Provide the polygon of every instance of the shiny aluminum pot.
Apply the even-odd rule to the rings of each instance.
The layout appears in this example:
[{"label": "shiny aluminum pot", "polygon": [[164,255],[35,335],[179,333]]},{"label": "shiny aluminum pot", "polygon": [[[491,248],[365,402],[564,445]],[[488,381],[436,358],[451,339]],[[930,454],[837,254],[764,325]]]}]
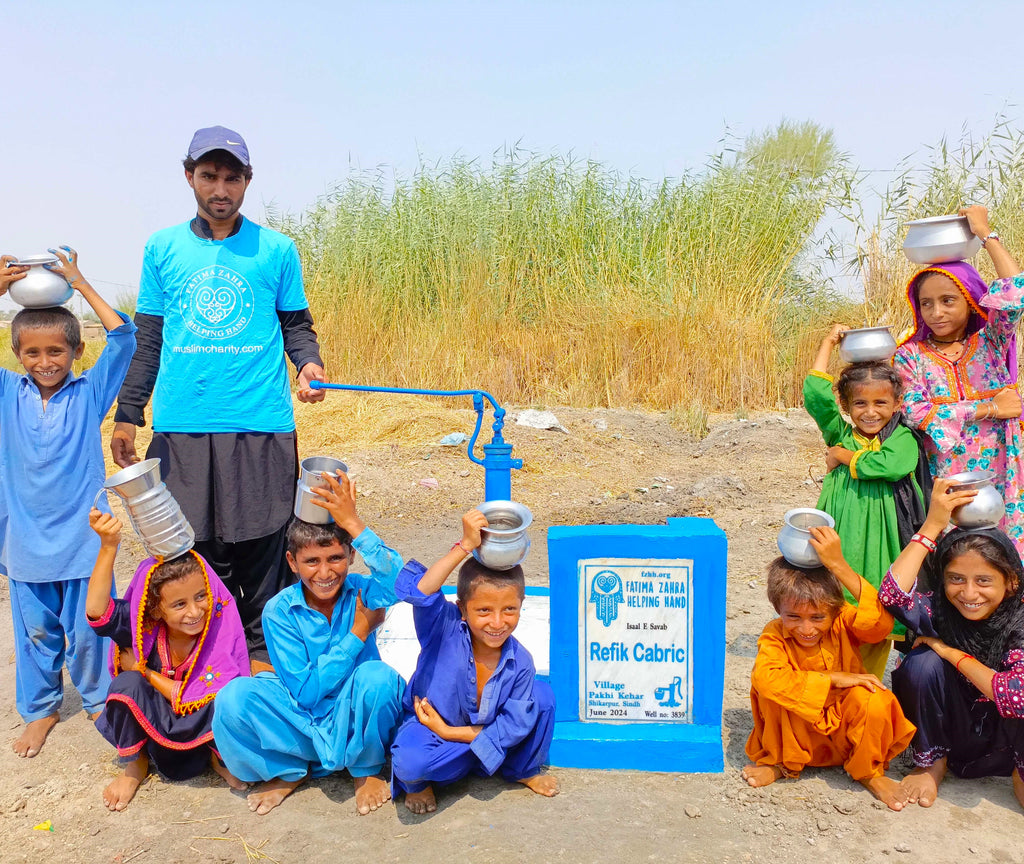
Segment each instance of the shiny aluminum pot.
[{"label": "shiny aluminum pot", "polygon": [[968,489],[977,490],[978,494],[972,501],[957,508],[952,512],[951,517],[954,524],[961,528],[968,529],[997,527],[1005,514],[1005,504],[994,483],[996,475],[993,470],[978,470],[951,475],[948,479],[955,483],[954,490]]},{"label": "shiny aluminum pot", "polygon": [[18,266],[26,266],[31,267],[23,278],[11,284],[8,294],[15,303],[27,308],[43,308],[63,305],[73,296],[74,291],[67,283],[64,277],[45,268],[43,264],[59,264],[59,259],[51,253],[24,257],[13,263]]},{"label": "shiny aluminum pot", "polygon": [[888,360],[894,355],[897,346],[888,326],[879,326],[854,329],[849,330],[842,334],[839,350],[840,358],[847,363],[857,363]]},{"label": "shiny aluminum pot", "polygon": [[507,570],[519,564],[525,559],[531,544],[526,532],[532,522],[532,513],[525,505],[507,500],[491,500],[481,504],[476,508],[488,519],[488,527],[481,529],[482,544],[471,553],[482,565],[495,570]]},{"label": "shiny aluminum pot", "polygon": [[333,457],[325,456],[311,456],[300,461],[300,479],[307,487],[312,488],[326,484],[322,476],[324,472],[336,475],[342,473],[347,474],[348,466],[342,461]]},{"label": "shiny aluminum pot", "polygon": [[333,518],[328,510],[313,503],[318,500],[323,501],[324,499],[314,493],[301,479],[297,481],[295,498],[293,510],[295,517],[305,522],[313,524],[328,524],[333,522]]},{"label": "shiny aluminum pot", "polygon": [[795,508],[785,514],[783,527],[780,531],[777,540],[778,549],[790,564],[798,567],[811,568],[822,566],[817,553],[810,544],[810,527],[826,526],[834,528],[835,524],[833,517],[826,512],[811,508]]},{"label": "shiny aluminum pot", "polygon": [[973,257],[981,248],[981,241],[970,229],[967,218],[954,215],[948,215],[915,220],[907,223],[907,235],[902,249],[909,260],[918,265],[925,265],[962,260]]}]

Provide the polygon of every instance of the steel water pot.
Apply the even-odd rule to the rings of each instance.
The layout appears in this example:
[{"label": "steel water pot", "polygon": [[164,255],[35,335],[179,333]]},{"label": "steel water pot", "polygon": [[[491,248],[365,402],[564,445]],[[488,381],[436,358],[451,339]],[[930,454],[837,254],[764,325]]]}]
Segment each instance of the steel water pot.
[{"label": "steel water pot", "polygon": [[311,456],[300,461],[300,481],[310,488],[326,484],[323,478],[324,472],[336,475],[340,473],[347,474],[348,466],[342,460],[328,456]]},{"label": "steel water pot", "polygon": [[778,549],[790,564],[798,567],[812,568],[821,566],[821,561],[817,553],[810,544],[810,527],[834,527],[835,521],[828,513],[812,508],[796,508],[787,512],[784,517],[784,524],[777,538]]},{"label": "steel water pot", "polygon": [[160,459],[154,458],[134,464],[108,477],[94,500],[94,506],[106,492],[113,492],[121,498],[131,524],[149,555],[168,560],[177,557],[192,548],[195,542],[195,534],[177,502],[160,478]]},{"label": "steel water pot", "polygon": [[328,510],[312,502],[325,500],[318,495],[300,479],[297,481],[293,512],[294,516],[302,521],[313,524],[328,524],[333,522],[333,518]]},{"label": "steel water pot", "polygon": [[519,564],[525,559],[531,544],[526,532],[532,522],[532,513],[525,505],[508,500],[491,500],[481,504],[476,508],[488,519],[488,527],[481,529],[481,545],[471,553],[482,565],[495,570],[507,570]]},{"label": "steel water pot", "polygon": [[911,262],[920,265],[927,265],[962,260],[973,257],[981,248],[981,240],[970,230],[968,218],[955,215],[945,215],[915,220],[907,223],[907,234],[903,246],[904,253]]},{"label": "steel water pot", "polygon": [[43,308],[63,305],[73,296],[74,291],[62,276],[47,269],[44,264],[59,264],[59,259],[54,255],[50,253],[23,257],[13,263],[18,266],[26,266],[30,268],[23,278],[11,284],[8,295],[16,303],[27,308]]},{"label": "steel water pot", "polygon": [[895,353],[897,346],[888,326],[879,326],[847,330],[842,334],[839,350],[840,358],[847,363],[859,363],[873,361],[882,361],[890,359]]},{"label": "steel water pot", "polygon": [[960,528],[968,529],[997,527],[1005,514],[1005,504],[995,484],[996,473],[991,470],[977,470],[953,475],[948,478],[955,484],[952,488],[958,490],[977,490],[978,494],[973,500],[953,510],[951,517],[952,522]]}]

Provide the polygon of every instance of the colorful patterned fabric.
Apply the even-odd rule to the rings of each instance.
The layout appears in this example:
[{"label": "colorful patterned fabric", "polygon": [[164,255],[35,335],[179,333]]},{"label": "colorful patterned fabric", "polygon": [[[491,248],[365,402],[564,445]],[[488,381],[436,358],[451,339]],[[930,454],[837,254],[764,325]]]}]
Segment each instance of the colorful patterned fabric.
[{"label": "colorful patterned fabric", "polygon": [[[904,384],[903,409],[908,421],[927,433],[931,442],[927,450],[933,477],[939,478],[966,471],[990,469],[996,472],[996,485],[1005,502],[1006,513],[999,526],[1013,541],[1019,553],[1024,552],[1024,457],[1020,420],[975,419],[977,408],[1016,381],[1015,329],[1024,312],[1024,274],[995,281],[976,305],[987,314],[987,323],[968,337],[961,357],[955,361],[945,358],[925,341],[926,329],[914,304],[916,333],[898,348],[893,363]],[[1008,367],[1008,356],[1015,364]]]}]

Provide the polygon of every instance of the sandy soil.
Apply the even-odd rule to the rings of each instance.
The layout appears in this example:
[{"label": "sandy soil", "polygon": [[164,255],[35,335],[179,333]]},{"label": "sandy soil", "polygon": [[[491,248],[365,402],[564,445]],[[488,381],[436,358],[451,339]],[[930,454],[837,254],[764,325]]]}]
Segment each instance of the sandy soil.
[{"label": "sandy soil", "polygon": [[[6,862],[167,862],[272,860],[283,862],[450,860],[474,862],[539,860],[562,861],[794,862],[826,857],[841,861],[1015,861],[1024,820],[1007,778],[945,782],[936,806],[889,813],[839,769],[809,770],[802,779],[752,791],[738,779],[750,722],[747,693],[757,635],[772,614],[764,595],[763,565],[774,555],[774,539],[786,508],[814,504],[823,459],[816,432],[803,411],[714,419],[709,436],[698,441],[672,427],[664,415],[602,410],[555,409],[568,434],[509,425],[506,435],[527,465],[513,476],[513,494],[535,513],[534,545],[527,568],[531,584],[548,581],[544,525],[582,523],[658,523],[673,515],[708,515],[726,531],[729,541],[725,702],[725,774],[694,775],[558,770],[563,793],[551,801],[495,780],[470,780],[441,791],[438,813],[416,818],[399,805],[361,818],[355,810],[351,780],[344,775],[308,784],[266,818],[249,813],[243,795],[231,792],[211,773],[187,783],[171,784],[151,775],[125,813],[108,813],[99,796],[117,770],[113,753],[85,717],[70,684],[60,722],[39,757],[21,760],[5,745],[0,748],[0,844]],[[396,416],[373,402],[344,410],[337,404],[299,411],[304,454],[332,452],[347,459],[361,490],[360,509],[369,523],[402,554],[430,561],[456,540],[460,513],[482,498],[482,472],[466,460],[464,450],[433,445],[446,432],[466,428],[473,414],[433,406]],[[12,741],[21,723],[14,709],[14,659],[9,614],[0,621],[0,729]],[[118,560],[122,585],[137,549]],[[429,477],[439,481],[436,491],[419,484]],[[896,764],[890,773],[902,777],[906,765]],[[32,829],[50,819],[53,831]]]}]

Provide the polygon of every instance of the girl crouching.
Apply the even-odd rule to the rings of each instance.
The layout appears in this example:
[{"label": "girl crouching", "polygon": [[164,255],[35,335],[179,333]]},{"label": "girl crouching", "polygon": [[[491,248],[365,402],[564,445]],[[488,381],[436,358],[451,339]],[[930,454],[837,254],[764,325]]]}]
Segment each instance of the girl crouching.
[{"label": "girl crouching", "polygon": [[125,772],[106,787],[102,796],[107,809],[121,811],[129,804],[152,764],[159,772],[173,781],[199,776],[209,765],[234,788],[246,788],[222,766],[213,748],[212,720],[215,694],[231,679],[250,674],[243,627],[230,594],[208,564],[193,550],[170,561],[149,557],[139,565],[123,598],[112,599],[113,567],[122,527],[117,518],[93,508],[89,523],[102,542],[87,590],[86,615],[97,635],[112,639],[109,662],[112,681],[104,708],[95,722],[99,732],[116,748]]}]

